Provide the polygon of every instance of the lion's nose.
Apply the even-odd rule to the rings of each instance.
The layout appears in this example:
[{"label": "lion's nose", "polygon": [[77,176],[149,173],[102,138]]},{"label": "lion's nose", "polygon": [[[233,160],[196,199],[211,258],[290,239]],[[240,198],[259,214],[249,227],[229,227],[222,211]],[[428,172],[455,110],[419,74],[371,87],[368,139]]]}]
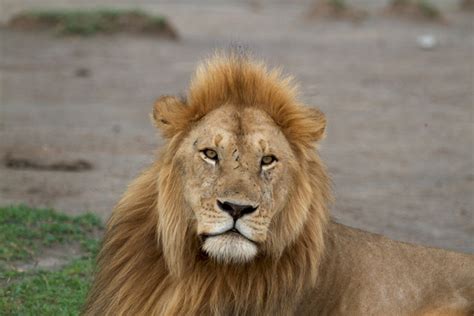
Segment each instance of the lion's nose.
[{"label": "lion's nose", "polygon": [[246,214],[249,214],[255,211],[258,207],[259,206],[255,207],[251,205],[245,205],[237,204],[225,201],[221,201],[217,200],[218,207],[223,211],[229,213],[235,221],[241,217]]}]

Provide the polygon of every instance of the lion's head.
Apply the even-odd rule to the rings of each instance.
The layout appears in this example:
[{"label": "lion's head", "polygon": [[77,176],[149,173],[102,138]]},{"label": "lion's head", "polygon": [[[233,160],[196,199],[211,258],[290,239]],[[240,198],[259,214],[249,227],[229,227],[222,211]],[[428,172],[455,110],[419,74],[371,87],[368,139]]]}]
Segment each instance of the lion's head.
[{"label": "lion's head", "polygon": [[[294,96],[294,89],[289,79],[281,79],[279,72],[268,72],[262,65],[234,56],[230,58],[217,57],[199,68],[186,101],[173,97],[163,97],[155,104],[153,117],[157,125],[169,140],[168,157],[169,170],[177,175],[174,180],[182,184],[182,209],[190,226],[188,230],[200,239],[199,247],[212,258],[221,263],[241,263],[250,261],[259,255],[279,256],[286,246],[293,242],[300,233],[307,218],[315,188],[311,188],[307,162],[308,151],[324,135],[325,117],[319,110],[299,105]],[[171,218],[165,224],[168,228],[175,218]],[[167,218],[169,214],[164,211],[163,217]]]},{"label": "lion's head", "polygon": [[226,56],[218,55],[199,66],[185,99],[172,96],[161,97],[155,104],[152,118],[166,140],[157,161],[133,183],[117,206],[108,224],[107,234],[99,258],[99,272],[89,299],[89,307],[96,311],[133,312],[155,311],[159,314],[227,313],[240,314],[279,311],[292,306],[288,301],[295,300],[307,286],[315,284],[320,259],[324,246],[323,242],[327,220],[327,204],[330,198],[329,180],[316,152],[316,144],[323,137],[326,123],[324,115],[317,109],[305,106],[296,97],[296,89],[290,78],[283,77],[279,71],[270,71],[262,64],[231,53]]}]

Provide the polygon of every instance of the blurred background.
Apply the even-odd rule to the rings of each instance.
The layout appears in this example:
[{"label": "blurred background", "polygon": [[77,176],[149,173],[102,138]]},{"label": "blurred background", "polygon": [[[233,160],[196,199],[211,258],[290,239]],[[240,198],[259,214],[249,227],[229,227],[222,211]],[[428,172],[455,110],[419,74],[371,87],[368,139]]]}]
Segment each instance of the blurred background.
[{"label": "blurred background", "polygon": [[63,0],[2,0],[0,9],[1,35],[0,68],[0,205],[23,204],[39,207],[49,207],[73,215],[91,211],[106,219],[128,184],[154,159],[155,151],[162,141],[152,126],[149,117],[154,100],[163,94],[184,94],[196,64],[216,49],[226,47],[233,41],[245,42],[257,56],[293,75],[300,84],[302,101],[326,113],[328,120],[327,138],[322,142],[321,153],[333,179],[336,201],[332,208],[332,215],[342,223],[387,235],[394,239],[474,253],[474,127],[473,123],[474,89],[474,17],[472,1],[446,0],[416,1],[340,0],[336,1],[252,0],[245,1],[189,0],[162,1],[144,0],[109,0],[85,1]]}]

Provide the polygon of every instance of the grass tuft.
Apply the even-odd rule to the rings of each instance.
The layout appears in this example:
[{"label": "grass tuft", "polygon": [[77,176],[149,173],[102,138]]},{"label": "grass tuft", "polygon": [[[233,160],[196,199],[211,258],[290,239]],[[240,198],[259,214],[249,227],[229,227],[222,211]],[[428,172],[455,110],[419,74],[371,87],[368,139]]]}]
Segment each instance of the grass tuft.
[{"label": "grass tuft", "polygon": [[430,2],[426,0],[419,0],[417,4],[420,10],[423,15],[424,16],[429,19],[436,19],[440,18],[441,14],[440,10],[433,4]]},{"label": "grass tuft", "polygon": [[354,8],[348,4],[346,0],[315,0],[313,6],[308,15],[308,18],[323,18],[343,20],[351,20],[354,22],[358,22],[366,17],[366,12]]},{"label": "grass tuft", "polygon": [[427,0],[392,0],[387,11],[389,13],[395,14],[400,16],[404,16],[411,17],[415,19],[422,19],[430,21],[442,20],[442,13],[431,1]]},{"label": "grass tuft", "polygon": [[347,9],[347,5],[345,0],[327,0],[328,5],[332,7],[333,9],[338,10],[343,10]]},{"label": "grass tuft", "polygon": [[156,15],[151,15],[139,10],[98,9],[94,10],[53,10],[33,11],[29,11],[23,12],[13,17],[9,22],[9,26],[13,28],[25,30],[31,30],[52,29],[63,35],[71,35],[88,36],[100,33],[113,33],[120,32],[143,33],[162,35],[172,38],[177,38],[177,32],[170,26],[165,17]]}]

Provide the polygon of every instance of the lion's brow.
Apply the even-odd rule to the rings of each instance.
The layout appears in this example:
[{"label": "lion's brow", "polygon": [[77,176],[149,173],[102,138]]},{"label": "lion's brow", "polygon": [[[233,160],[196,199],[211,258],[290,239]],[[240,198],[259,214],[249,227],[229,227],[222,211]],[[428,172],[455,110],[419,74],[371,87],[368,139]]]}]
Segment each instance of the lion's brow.
[{"label": "lion's brow", "polygon": [[216,134],[218,135],[215,135],[214,139],[214,143],[215,147],[218,147],[220,142],[222,141],[223,137],[221,134]]},{"label": "lion's brow", "polygon": [[268,145],[267,147],[267,142],[265,140],[261,139],[260,138],[259,142],[258,142],[262,150],[262,152],[266,152]]}]

